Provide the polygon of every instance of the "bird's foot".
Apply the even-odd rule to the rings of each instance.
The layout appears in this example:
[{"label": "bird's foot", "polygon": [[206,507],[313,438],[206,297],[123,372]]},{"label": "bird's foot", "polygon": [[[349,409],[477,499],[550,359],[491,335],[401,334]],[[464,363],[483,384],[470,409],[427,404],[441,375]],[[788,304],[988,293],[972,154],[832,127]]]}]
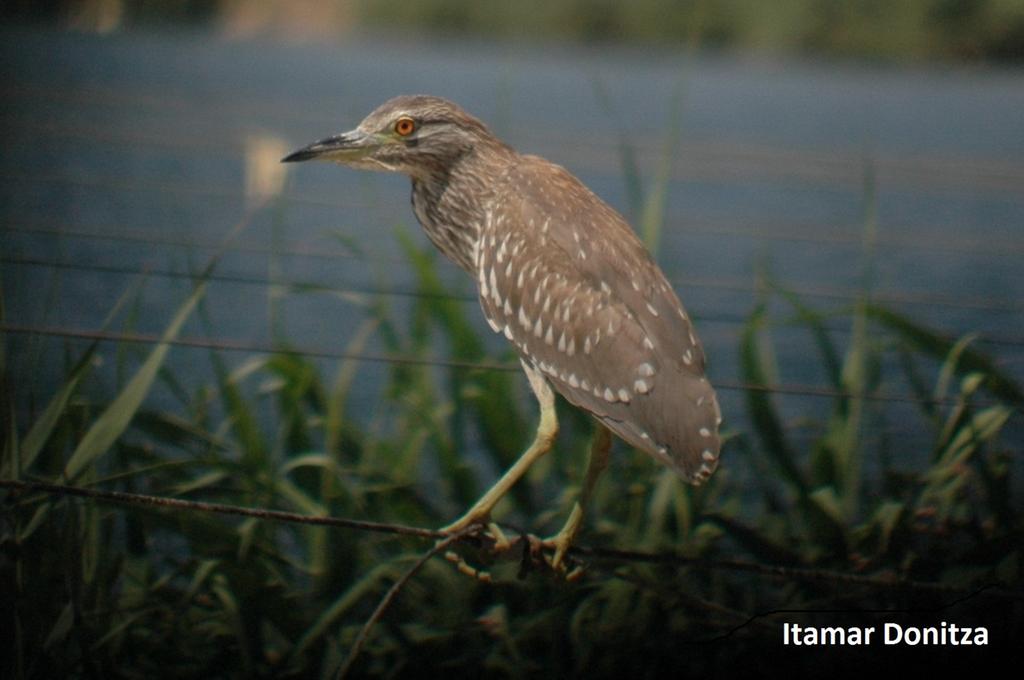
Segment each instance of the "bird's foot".
[{"label": "bird's foot", "polygon": [[570,555],[569,550],[574,537],[561,533],[553,537],[542,539],[532,535],[525,537],[529,543],[529,549],[533,566],[546,571],[569,582],[573,582],[579,579],[584,571],[584,565]]},{"label": "bird's foot", "polygon": [[[450,534],[470,529],[464,537],[478,548],[478,555],[484,562],[489,563],[510,553],[514,547],[521,546],[519,577],[523,578],[529,572],[544,572],[570,582],[577,580],[584,572],[583,566],[569,552],[575,532],[565,530],[552,537],[543,539],[531,534],[523,534],[511,540],[500,527],[486,517],[478,518],[467,515],[438,531]],[[453,550],[445,552],[445,558],[454,564],[458,571],[477,580],[487,583],[493,582],[490,572],[468,562],[464,556]]]},{"label": "bird's foot", "polygon": [[469,534],[492,542],[491,551],[496,552],[502,552],[509,549],[512,544],[498,525],[490,520],[488,514],[478,515],[468,513],[454,522],[437,531],[450,535],[467,529],[475,525],[479,528]]},{"label": "bird's foot", "polygon": [[[467,514],[455,522],[438,530],[447,534],[453,534],[474,527],[466,536],[474,538],[480,547],[485,550],[490,559],[509,550],[513,544],[497,524],[489,521],[486,517],[478,518]],[[491,583],[492,579],[489,572],[472,566],[460,555],[454,551],[446,551],[445,558],[454,564],[459,572],[483,582]]]},{"label": "bird's foot", "polygon": [[492,575],[487,571],[473,567],[466,561],[464,557],[453,551],[447,551],[444,558],[453,563],[459,572],[483,583],[493,583]]}]

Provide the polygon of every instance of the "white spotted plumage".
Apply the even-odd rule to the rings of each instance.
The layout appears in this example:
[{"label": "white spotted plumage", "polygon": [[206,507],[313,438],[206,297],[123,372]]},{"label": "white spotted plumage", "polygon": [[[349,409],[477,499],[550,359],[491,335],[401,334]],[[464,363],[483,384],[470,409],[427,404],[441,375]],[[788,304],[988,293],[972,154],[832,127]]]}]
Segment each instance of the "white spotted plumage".
[{"label": "white spotted plumage", "polygon": [[[521,247],[508,249],[501,255],[510,273],[506,277],[500,268],[494,281],[478,272],[478,276],[516,311],[516,318],[501,318],[504,325],[521,325],[526,329],[517,348],[524,359],[538,368],[564,397],[592,414],[627,441],[664,462],[692,484],[704,481],[717,464],[719,446],[717,401],[704,376],[704,356],[686,314],[673,291],[623,219],[564,170],[536,157],[520,157],[505,173],[486,210],[502,217],[486,220],[482,237],[501,246],[512,234]],[[588,226],[573,222],[577,214],[599,215],[606,236],[616,242],[615,248],[590,247],[591,257],[579,257],[580,243],[596,245],[584,237]],[[557,203],[535,189],[543,183],[524,180],[541,173],[558,184]],[[503,317],[506,309],[495,304],[482,285],[480,299],[486,315]],[[546,246],[539,248],[541,234],[547,237]]]}]

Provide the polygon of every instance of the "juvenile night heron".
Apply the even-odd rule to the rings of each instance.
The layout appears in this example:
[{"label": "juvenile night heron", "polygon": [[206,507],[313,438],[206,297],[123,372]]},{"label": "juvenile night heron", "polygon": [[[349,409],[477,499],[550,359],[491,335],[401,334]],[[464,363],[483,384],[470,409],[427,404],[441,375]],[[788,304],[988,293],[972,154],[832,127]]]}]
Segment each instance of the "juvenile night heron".
[{"label": "juvenile night heron", "polygon": [[467,513],[444,530],[457,531],[474,524],[488,524],[492,508],[533,463],[550,449],[558,429],[552,388],[575,405],[591,413],[600,423],[580,498],[564,528],[549,543],[555,548],[554,567],[560,564],[577,531],[594,483],[607,463],[610,440],[606,428],[668,466],[687,482],[700,485],[712,474],[718,464],[720,412],[714,391],[704,375],[704,354],[688,316],[669,283],[624,219],[566,170],[539,157],[520,154],[494,136],[484,124],[447,100],[430,96],[400,96],[381,105],[352,131],[318,141],[287,156],[284,161],[329,160],[356,168],[400,172],[412,178],[412,209],[430,239],[444,254],[476,279],[482,309],[491,328],[514,344],[542,413],[534,442],[521,457]]}]

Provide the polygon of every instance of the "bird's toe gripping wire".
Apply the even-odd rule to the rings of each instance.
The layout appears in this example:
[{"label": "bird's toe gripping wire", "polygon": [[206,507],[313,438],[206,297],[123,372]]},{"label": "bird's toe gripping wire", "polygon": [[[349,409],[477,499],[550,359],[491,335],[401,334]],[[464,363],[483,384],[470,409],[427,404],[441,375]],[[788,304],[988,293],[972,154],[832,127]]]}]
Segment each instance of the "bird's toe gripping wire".
[{"label": "bird's toe gripping wire", "polygon": [[543,546],[555,550],[549,562],[552,569],[560,573],[565,573],[570,580],[579,569],[570,569],[566,559],[570,548],[580,528],[595,487],[598,480],[608,465],[612,439],[610,431],[602,425],[598,424],[594,440],[590,448],[586,473],[580,495],[563,527],[558,533],[542,542]]},{"label": "bird's toe gripping wire", "polygon": [[[497,504],[536,461],[551,450],[558,431],[554,394],[542,375],[525,362],[523,363],[528,379],[540,405],[540,421],[532,444],[493,486],[462,516],[439,531],[451,534],[463,530],[473,525],[480,525],[493,541],[493,552],[502,552],[511,547],[512,543],[495,523],[491,522],[490,516],[493,509]],[[472,568],[456,555],[449,553],[446,557],[457,564],[459,570],[478,577],[484,573]]]},{"label": "bird's toe gripping wire", "polygon": [[[586,474],[580,496],[559,532],[550,538],[543,540],[533,536],[523,536],[520,540],[523,546],[521,572],[540,567],[555,573],[570,582],[582,576],[583,568],[572,560],[568,553],[583,524],[583,520],[598,480],[608,465],[608,457],[611,450],[611,431],[599,424],[590,451]],[[514,544],[505,535],[497,524],[489,520],[489,513],[517,479],[523,475],[529,466],[550,450],[558,427],[555,419],[554,398],[548,401],[541,391],[537,394],[541,402],[541,423],[533,443],[505,475],[467,513],[451,524],[442,528],[443,532],[456,532],[477,523],[480,533],[493,542],[490,553],[507,552]],[[462,556],[450,550],[444,556],[456,564],[457,568],[468,576],[486,582],[491,580],[488,572],[470,565]]]},{"label": "bird's toe gripping wire", "polygon": [[596,484],[608,464],[612,440],[611,431],[599,424],[589,454],[587,469],[579,497],[574,506],[566,523],[558,533],[548,539],[541,539],[531,535],[524,535],[517,540],[523,546],[521,562],[520,577],[529,571],[542,571],[571,582],[576,580],[583,574],[584,566],[569,553],[570,549],[581,526]]}]

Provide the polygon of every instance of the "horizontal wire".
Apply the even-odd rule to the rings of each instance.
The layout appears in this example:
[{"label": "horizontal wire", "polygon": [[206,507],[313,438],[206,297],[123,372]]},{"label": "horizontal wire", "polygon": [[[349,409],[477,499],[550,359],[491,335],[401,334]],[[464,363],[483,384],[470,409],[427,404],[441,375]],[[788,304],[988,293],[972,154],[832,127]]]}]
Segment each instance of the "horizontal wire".
[{"label": "horizontal wire", "polygon": [[[686,219],[678,222],[678,230],[687,234],[702,233],[718,236],[732,236],[764,241],[862,247],[864,242],[863,225],[851,225],[849,230],[844,229],[842,233],[832,233],[837,224],[804,223],[788,222],[784,224],[745,220],[730,220],[728,224],[705,220]],[[873,246],[885,252],[892,250],[908,251],[912,253],[929,252],[1007,256],[1015,257],[1024,255],[1024,242],[977,238],[964,238],[945,232],[941,238],[936,238],[934,233],[908,233],[896,226],[885,225],[878,228],[883,233],[872,236]]]},{"label": "horizontal wire", "polygon": [[[208,183],[200,184],[162,180],[143,180],[109,176],[99,176],[94,173],[82,174],[55,173],[30,175],[20,172],[0,171],[0,180],[11,182],[42,183],[49,184],[68,184],[87,187],[142,192],[149,191],[170,194],[181,194],[197,196],[244,199],[244,189],[216,187]],[[289,201],[311,205],[335,206],[339,203],[310,198],[294,198]]]},{"label": "horizontal wire", "polygon": [[[21,174],[0,172],[0,179],[15,181],[68,183],[128,190],[144,191],[149,190],[174,193],[187,193],[223,197],[242,197],[241,190],[217,188],[208,185],[130,180],[65,175],[29,176]],[[931,294],[888,293],[876,299],[888,302],[941,306],[974,309],[1017,311],[1024,309],[1023,305],[994,301],[989,299],[942,296]],[[791,233],[780,237],[777,240],[853,244],[859,243],[854,236],[832,239]],[[360,207],[366,205],[351,201],[343,202],[301,196],[287,198],[289,202],[342,207]],[[841,299],[858,299],[860,295],[837,289],[819,288],[804,290],[802,294],[814,296]],[[737,236],[754,237],[753,230],[710,227],[698,227],[699,230],[714,234],[729,234]],[[748,284],[729,284],[716,286],[715,282],[700,281],[693,284],[698,286],[721,287],[743,290],[752,290]],[[996,243],[989,246],[997,252],[1012,254],[1018,250],[1024,251],[1021,247]],[[964,241],[944,245],[943,250],[956,250],[967,245]],[[772,238],[763,232],[756,237],[768,239]],[[925,243],[938,243],[937,239],[924,239]]]},{"label": "horizontal wire", "polygon": [[[783,167],[795,178],[805,181],[858,184],[863,180],[864,156],[860,151],[823,151],[785,149],[747,144],[737,145],[687,143],[682,157],[695,169],[712,176],[735,177],[738,169],[753,168],[778,174]],[[198,113],[210,122],[212,109],[233,122],[235,116],[226,116],[230,112],[244,112],[246,118],[253,119],[255,109],[284,122],[336,126],[334,117],[308,114],[313,106],[304,106],[300,116],[291,108],[268,106],[266,101],[246,101],[244,105],[237,98],[214,103],[185,96],[169,98],[166,93],[125,94],[124,88],[68,91],[23,84],[3,88],[8,97],[27,96],[32,98],[92,104],[140,106],[165,113],[169,107],[191,114],[194,121]],[[1015,192],[1024,180],[1024,168],[1020,164],[1001,160],[974,161],[956,157],[896,157],[877,153],[873,163],[880,179],[931,187],[970,184],[976,188]],[[570,138],[564,133],[545,135],[532,128],[521,132],[517,136],[541,137],[545,147],[557,146],[574,150],[581,161],[606,169],[610,166],[618,167],[617,157],[609,156],[607,144],[597,144],[584,135]],[[167,147],[166,135],[131,135],[125,143],[138,144],[148,138],[155,144]],[[635,145],[639,155],[656,154],[661,150],[657,142],[641,141]],[[212,135],[200,141],[206,148],[224,146],[223,135]],[[108,132],[99,136],[112,141],[112,134]],[[198,144],[189,138],[186,149]],[[676,176],[684,172],[683,167],[676,167]]]},{"label": "horizontal wire", "polygon": [[[205,276],[208,280],[230,284],[294,288],[309,292],[324,292],[342,295],[376,297],[402,297],[416,299],[448,300],[467,304],[477,302],[477,296],[469,294],[433,293],[395,288],[386,289],[366,287],[341,286],[292,280],[272,280],[265,277],[224,274],[212,274]],[[0,263],[22,266],[34,266],[67,269],[141,277],[154,276],[195,282],[203,278],[200,274],[158,269],[149,267],[139,268],[120,267],[112,265],[95,265],[39,260],[27,258],[12,258],[0,256]],[[707,323],[742,325],[748,321],[747,315],[697,312],[690,313],[695,320]],[[1024,339],[986,333],[978,335],[975,341],[982,344],[1012,347],[1024,347]],[[850,327],[826,323],[825,329],[832,333],[849,334]]]},{"label": "horizontal wire", "polygon": [[[390,364],[399,364],[487,371],[518,372],[523,370],[518,362],[493,362],[421,357],[388,353],[374,353],[287,347],[221,339],[199,338],[178,338],[166,340],[155,334],[118,332],[16,324],[0,322],[0,333],[37,335],[104,342],[123,342],[135,344],[153,345],[165,342],[169,345],[192,348],[272,354],[361,361]],[[857,393],[833,388],[794,384],[766,385],[739,381],[713,380],[716,389],[728,391],[753,391],[792,396],[837,399],[863,399],[869,401],[944,406],[953,406],[959,402],[955,399],[924,398],[908,395],[873,393]],[[997,402],[978,402],[986,407]]]},{"label": "horizontal wire", "polygon": [[[344,295],[376,297],[380,296],[425,299],[448,300],[463,303],[475,303],[479,298],[473,294],[459,295],[448,293],[426,293],[421,291],[396,288],[387,289],[368,287],[340,286],[287,279],[272,279],[260,276],[250,276],[214,273],[207,275],[206,279],[217,282],[245,285],[294,288],[310,292],[326,292]],[[154,276],[196,282],[204,277],[200,274],[148,267],[139,268],[55,261],[38,259],[0,256],[0,263],[21,266],[67,269],[141,277]],[[745,324],[749,318],[745,315],[699,312],[694,312],[690,315],[698,321],[737,325]],[[976,343],[1014,347],[1024,347],[1024,337],[1016,338],[986,333],[977,335]],[[845,334],[850,332],[849,326],[825,325],[827,331]]]},{"label": "horizontal wire", "polygon": [[[668,225],[679,225],[679,231],[707,233],[713,235],[738,237],[769,241],[820,243],[836,245],[860,245],[864,236],[859,232],[848,234],[835,234],[831,228],[825,229],[820,224],[811,224],[798,231],[793,231],[791,226],[784,225],[788,232],[780,234],[777,228],[765,229],[762,224],[745,228],[708,222],[695,222],[690,218],[677,217],[670,214],[667,221]],[[20,181],[76,184],[126,190],[146,190],[211,196],[244,198],[244,191],[240,188],[213,187],[160,181],[126,181],[110,177],[102,178],[67,175],[32,175],[0,172],[0,177],[9,181]],[[1024,255],[1024,245],[1015,241],[994,241],[990,239],[966,238],[955,235],[938,239],[929,234],[915,234],[899,236],[884,233],[877,235],[876,242],[881,246],[915,251],[964,252],[999,255]],[[290,195],[288,201],[298,204],[352,208],[372,207],[367,202],[356,199],[341,201],[319,195]]]},{"label": "horizontal wire", "polygon": [[[914,293],[894,291],[871,291],[870,299],[882,303],[1001,312],[1018,312],[1024,310],[1024,303],[998,300],[976,296],[953,296],[930,293]],[[746,293],[756,293],[759,289],[756,285],[735,279],[716,279],[705,277],[682,277],[674,276],[668,278],[672,284],[679,287],[715,289]],[[863,299],[862,292],[824,286],[792,286],[785,289],[801,297],[832,299],[853,302]],[[336,255],[312,254],[306,249],[297,250],[293,249],[251,248],[252,252],[291,256],[335,257],[349,259],[364,259],[366,255],[359,255],[350,252],[336,251]],[[406,265],[407,260],[396,257],[380,256],[380,261]],[[86,238],[121,240],[118,236],[91,234]],[[54,262],[50,266],[87,268],[90,266]],[[186,242],[174,241],[166,244],[181,247],[192,247]],[[26,264],[38,263],[42,265],[45,261],[25,259]],[[195,247],[210,248],[216,247],[207,243]],[[48,230],[46,234],[58,234],[61,230]],[[24,233],[33,233],[25,229],[10,229]],[[155,243],[164,243],[159,239],[154,239]],[[146,243],[145,239],[138,239],[139,242]]]},{"label": "horizontal wire", "polygon": [[[376,363],[417,365],[459,369],[513,372],[522,370],[519,363],[503,362],[489,362],[420,357],[387,353],[351,352],[325,349],[282,347],[270,344],[262,344],[224,339],[194,338],[180,337],[166,341],[169,345],[182,347],[237,352],[247,352],[263,354],[280,354],[328,359],[358,360]],[[49,336],[106,342],[125,342],[135,344],[152,345],[164,342],[161,336],[154,334],[117,332],[28,325],[0,322],[0,332],[5,333]]]},{"label": "horizontal wire", "polygon": [[[122,505],[145,506],[243,517],[294,524],[323,526],[422,538],[494,542],[493,537],[469,530],[464,534],[449,534],[435,530],[407,525],[322,516],[305,515],[298,513],[186,499],[98,489],[36,481],[0,479],[0,487],[21,493],[34,492],[57,496],[71,496]],[[1018,600],[1024,599],[1024,592],[996,585],[966,588],[942,583],[909,580],[895,575],[871,576],[798,566],[765,564],[734,559],[714,559],[687,557],[674,552],[651,552],[578,545],[569,547],[570,554],[614,561],[648,563],[713,570],[739,571],[777,578],[839,583],[888,589],[910,589],[950,595],[968,594]],[[523,534],[517,541],[528,538]]]},{"label": "horizontal wire", "polygon": [[[297,246],[278,247],[269,245],[255,245],[236,243],[227,247],[214,240],[175,238],[177,237],[126,231],[116,232],[83,230],[63,225],[56,227],[38,222],[32,223],[19,219],[17,223],[9,221],[4,223],[2,229],[14,233],[92,240],[102,240],[118,242],[135,243],[148,246],[157,245],[185,249],[215,250],[230,253],[234,252],[330,260],[364,258],[365,254],[352,252],[351,250],[328,250],[323,247]],[[374,254],[374,258],[384,262],[405,262],[400,258]]]},{"label": "horizontal wire", "polygon": [[[818,167],[823,163],[837,167],[849,167],[855,170],[854,179],[859,178],[863,164],[859,158],[853,165],[833,155],[809,152],[743,146],[725,148],[711,147],[702,149],[703,153],[734,158],[741,157],[778,159],[787,157],[791,161]],[[979,298],[967,299],[942,296],[895,293],[883,294],[872,296],[880,302],[915,304],[998,311],[1019,311],[1022,306]],[[786,234],[767,234],[750,229],[688,224],[685,229],[755,238],[821,243],[856,244],[860,242],[860,235],[813,234],[793,232]],[[935,239],[923,239],[923,243],[917,243],[914,237],[893,238],[882,236],[879,243],[898,244],[915,249],[934,249],[956,251],[973,248],[987,252],[1004,254],[1023,250],[1015,245],[962,240],[952,243]],[[206,186],[153,182],[143,182],[143,187],[174,192],[195,193],[225,197],[241,197],[243,192]],[[80,131],[86,136],[98,132],[104,141],[116,143],[158,143],[173,149],[177,143],[144,134],[130,134],[125,138],[118,138],[118,133],[95,129]],[[859,293],[826,288],[813,288],[793,291],[800,295],[848,300],[860,299]],[[697,280],[684,285],[750,292],[756,290],[752,285],[741,282],[727,282],[711,280]],[[72,181],[94,186],[114,186],[139,190],[139,185],[114,179],[104,184],[104,178],[72,178]],[[980,171],[982,177],[994,174],[1000,182],[1006,179],[1005,172],[1016,173],[1016,167],[1007,165],[992,170],[994,166],[981,164],[973,168],[971,172]],[[342,203],[317,197],[295,197],[292,201],[309,204],[350,207],[356,203],[350,201]],[[273,248],[243,247],[238,249],[247,252],[266,252],[281,255],[324,256],[320,253],[302,252],[282,252]],[[147,106],[166,108],[167,98],[161,94],[142,97]],[[37,95],[64,97],[69,94],[63,91],[56,93],[45,88],[33,88]],[[184,97],[175,101],[189,110],[197,109],[198,101]],[[980,340],[1002,344],[1017,345],[1022,341],[987,337]],[[102,103],[109,104],[111,95],[123,96],[123,90],[111,90],[102,94]],[[263,281],[264,285],[291,285],[317,287],[316,284]],[[373,291],[369,294],[391,294],[407,296],[412,293],[400,291]],[[68,264],[38,262],[40,266],[70,267]],[[352,253],[336,253],[326,257],[353,257]],[[182,247],[216,247],[182,242]],[[155,272],[159,276],[183,276],[173,272]],[[246,280],[236,277],[235,281],[245,283],[261,283],[254,279]],[[277,113],[289,115],[295,112],[281,107]],[[243,148],[237,144],[222,144],[221,148]],[[716,319],[732,323],[742,321],[734,317],[729,319]],[[949,166],[949,159],[939,164],[940,170]],[[65,181],[66,177],[51,178],[46,181]],[[893,164],[893,158],[875,165]],[[51,131],[62,133],[61,128],[51,126]],[[104,236],[90,234],[89,238],[104,238]],[[907,164],[900,159],[896,159],[896,165]],[[963,164],[963,159],[953,159],[958,164]],[[203,140],[204,147],[212,140]],[[17,86],[3,91],[18,90]],[[66,128],[63,132],[77,133]],[[473,299],[464,296],[454,299]],[[71,96],[82,95],[81,90]],[[231,104],[237,106],[237,101],[231,100]],[[21,175],[12,179],[25,179]],[[304,120],[314,120],[308,116]]]},{"label": "horizontal wire", "polygon": [[[749,144],[732,144],[687,142],[677,174],[687,167],[690,174],[678,179],[690,179],[694,170],[713,176],[735,176],[738,168],[753,167],[779,174],[781,169],[798,179],[820,182],[824,179],[859,184],[863,178],[864,157],[860,151],[822,152]],[[1016,192],[1024,178],[1024,166],[1010,161],[916,156],[911,158],[877,155],[871,160],[880,180],[928,185],[957,186],[967,185]],[[2,89],[9,97],[26,96],[41,99],[99,104],[110,107],[120,101],[119,110],[129,105],[166,113],[170,109],[191,114],[202,114],[211,121],[210,111],[218,111],[225,120],[218,127],[238,128],[229,112],[242,112],[238,98],[220,100],[213,106],[208,98],[173,96],[162,93],[125,94],[124,89],[56,90],[22,83]],[[224,134],[209,134],[202,138],[182,137],[170,141],[165,130],[150,134],[98,128],[60,126],[8,116],[6,128],[20,127],[36,134],[73,136],[108,143],[137,146],[141,144],[208,152],[213,148],[237,152],[241,145],[238,141],[226,142]],[[607,172],[610,167],[618,167],[617,159],[608,156],[606,144],[596,144],[585,136],[567,139],[566,134],[528,129],[528,136],[541,138],[546,148],[555,145],[577,152],[578,160]],[[252,118],[254,105],[278,119],[317,125],[337,125],[333,117],[305,115],[297,116],[295,111],[280,107],[268,108],[265,101],[245,103],[246,118]],[[635,146],[640,156],[659,153],[657,142],[640,140]]]},{"label": "horizontal wire", "polygon": [[[861,229],[851,226],[850,233],[835,233],[834,224],[828,228],[816,223],[799,223],[795,229],[794,223],[778,224],[746,220],[730,220],[727,224],[708,219],[692,218],[673,218],[670,214],[663,229],[667,232],[734,237],[760,241],[862,247],[864,237]],[[911,233],[883,233],[874,237],[874,246],[889,250],[901,250],[913,252],[944,252],[1015,257],[1024,255],[1024,241],[1001,241],[989,238],[967,238],[945,234],[938,240],[933,234]],[[106,238],[145,241],[148,237],[152,242],[170,245],[205,247],[217,247],[198,242],[161,238],[121,231],[116,234],[76,229],[66,224],[58,228],[18,218],[17,223],[8,218],[4,228],[25,233],[48,233],[86,238]],[[324,205],[341,208],[371,209],[377,206],[356,198],[344,201],[321,198],[295,196],[290,192],[285,199],[290,203]],[[310,251],[302,254],[315,257],[316,252]],[[240,189],[236,194],[241,199],[244,193]],[[884,231],[892,231],[892,226]]]},{"label": "horizontal wire", "polygon": [[443,538],[447,535],[439,531],[395,524],[321,516],[311,516],[292,512],[249,508],[226,504],[94,489],[35,481],[9,480],[0,479],[0,487],[26,492],[31,491],[57,495],[69,495],[122,504],[142,505],[248,517],[272,521],[334,527],[435,539]]},{"label": "horizontal wire", "polygon": [[[753,169],[769,170],[772,175],[816,183],[826,180],[841,184],[860,184],[863,180],[863,159],[816,152],[784,150],[766,147],[687,143],[683,147],[682,159],[672,177],[676,181],[736,178]],[[187,152],[191,156],[197,152],[214,153],[221,157],[238,158],[245,148],[239,137],[212,135],[171,138],[161,129],[159,133],[116,130],[110,128],[60,125],[7,117],[5,128],[30,131],[34,136],[59,137],[86,140],[114,146],[147,147]],[[911,162],[890,159],[876,162],[883,170],[879,181],[912,181],[929,187],[928,168],[944,187],[957,182],[947,177],[952,172],[964,172],[964,163],[959,158],[954,166],[950,160]],[[570,164],[580,172],[610,174],[618,165],[603,146],[589,146],[584,138],[568,142],[563,135],[548,135],[548,147],[554,144],[563,149],[571,149],[572,159],[560,158],[562,164]],[[1016,188],[1024,179],[1024,167],[1004,165],[997,168],[982,168],[967,172],[961,181],[999,190]],[[640,155],[656,155],[658,148],[640,149]],[[531,130],[531,136],[545,136]]]},{"label": "horizontal wire", "polygon": [[271,117],[296,124],[310,124],[337,125],[337,117],[316,113],[312,106],[297,106],[266,97],[244,99],[237,97],[216,99],[211,92],[204,92],[201,97],[186,94],[181,90],[162,88],[158,91],[147,91],[122,87],[103,87],[99,86],[55,88],[23,82],[17,84],[6,82],[0,87],[0,93],[6,101],[14,101],[20,98],[44,99],[66,105],[71,104],[99,105],[107,107],[113,107],[122,112],[132,108],[153,110],[166,115],[189,114],[189,120],[210,119],[212,113],[233,121],[237,119],[234,114],[241,114],[246,119]]}]

